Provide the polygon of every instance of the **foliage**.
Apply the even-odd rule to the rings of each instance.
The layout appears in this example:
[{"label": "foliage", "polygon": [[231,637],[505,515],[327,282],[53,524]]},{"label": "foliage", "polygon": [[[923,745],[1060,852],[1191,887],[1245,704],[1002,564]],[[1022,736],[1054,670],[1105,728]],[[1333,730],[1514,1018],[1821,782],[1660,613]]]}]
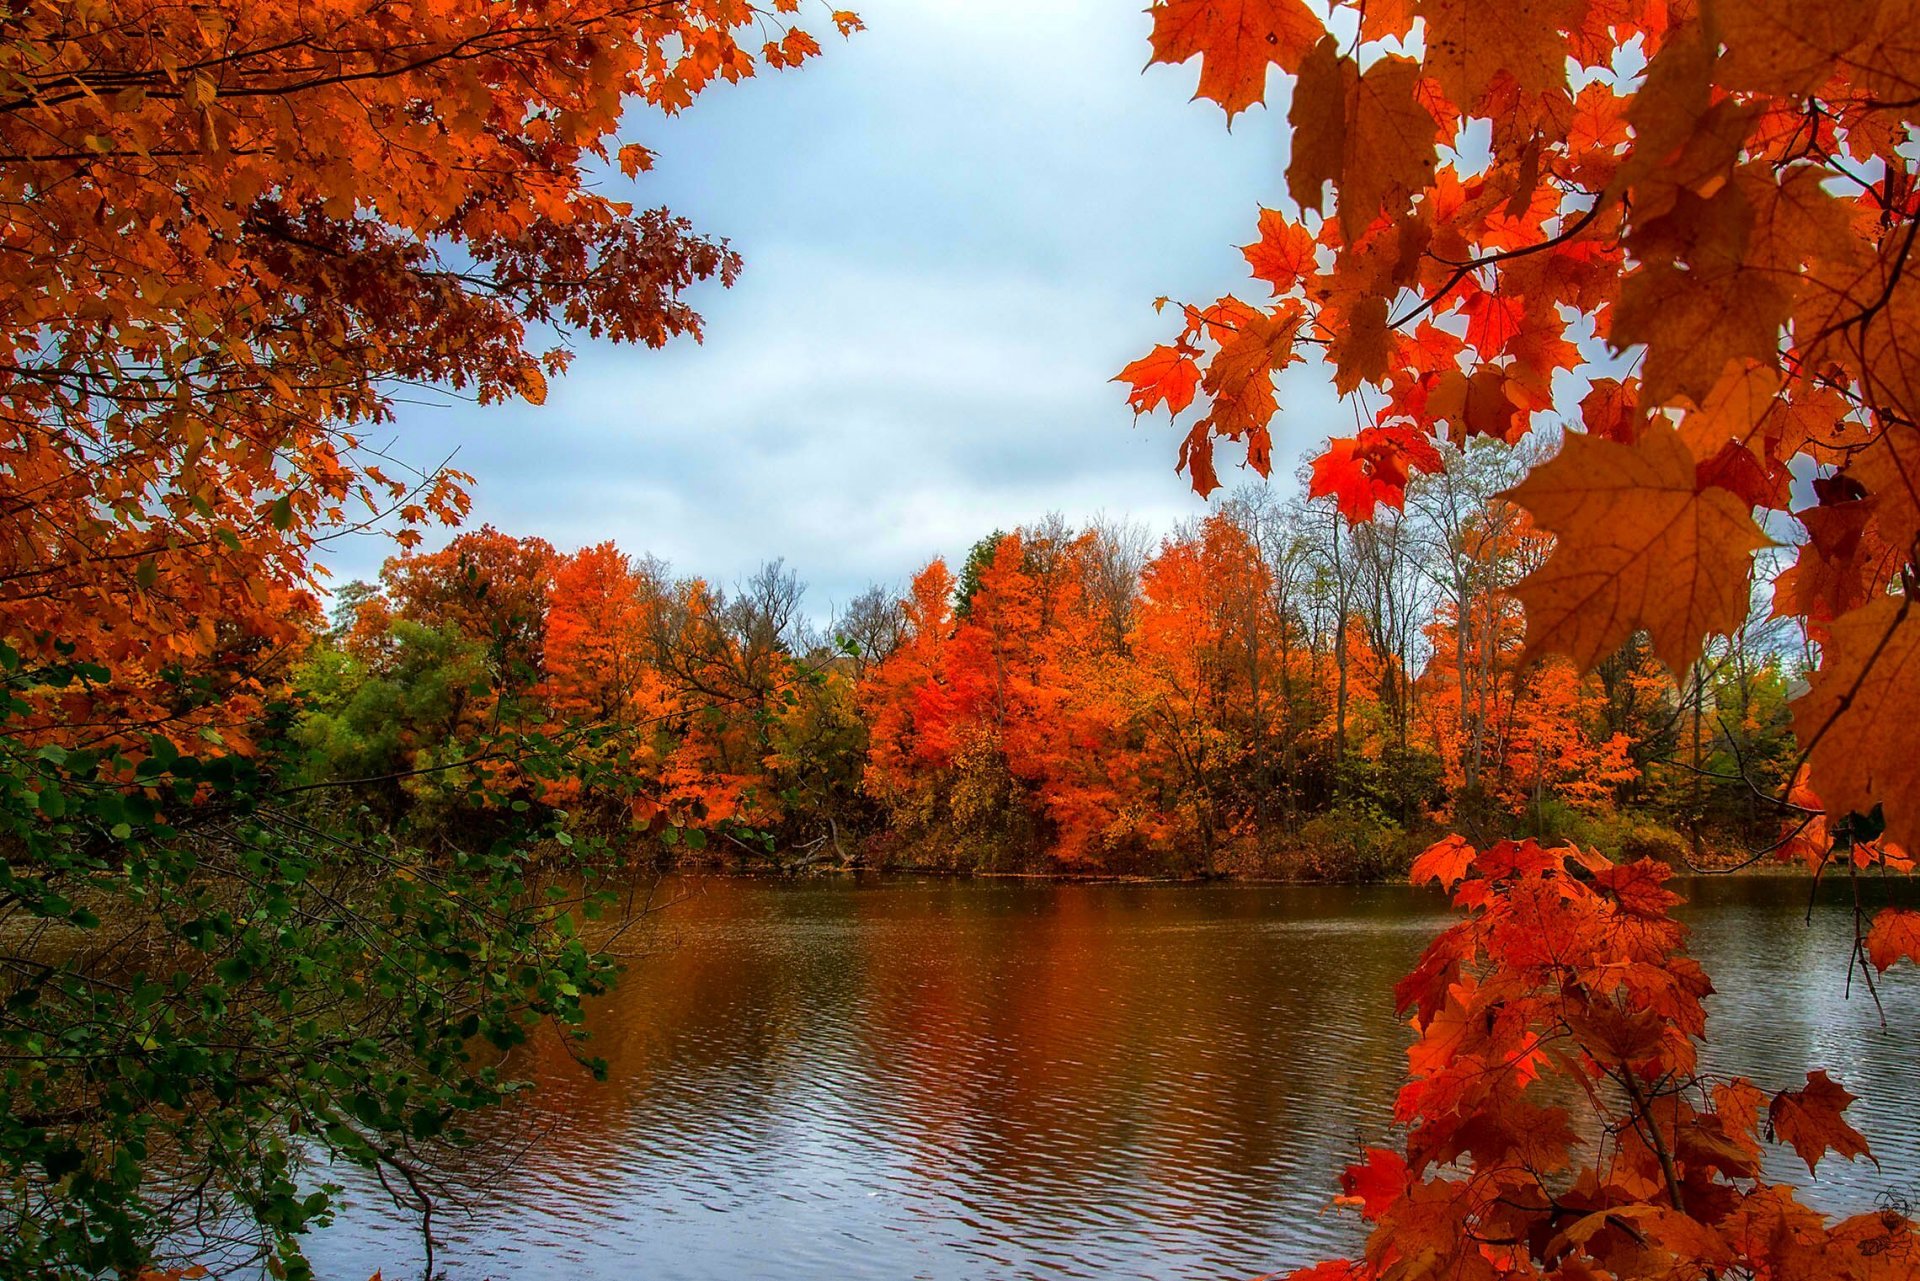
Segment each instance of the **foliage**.
[{"label": "foliage", "polygon": [[[779,2],[771,12],[731,0],[636,6],[605,0],[505,7],[449,0],[413,6],[400,26],[382,7],[109,0],[105,3],[13,6],[0,47],[0,192],[11,218],[0,333],[11,356],[0,376],[0,443],[10,478],[0,620],[29,662],[49,661],[56,637],[116,674],[112,688],[89,692],[101,715],[152,726],[169,720],[159,668],[193,662],[230,687],[213,712],[236,733],[265,693],[235,657],[235,647],[296,641],[311,549],[345,522],[390,512],[408,527],[460,519],[467,507],[460,474],[439,470],[408,480],[366,436],[403,384],[442,384],[487,401],[538,400],[569,358],[564,344],[538,349],[536,332],[658,344],[700,328],[683,294],[696,280],[734,278],[737,257],[663,210],[642,211],[601,191],[589,168],[607,160],[629,101],[678,112],[709,84],[804,60],[819,49]],[[644,146],[629,142],[616,153],[628,178],[651,163]]]},{"label": "foliage", "polygon": [[[549,549],[482,529],[451,550],[413,557],[381,593],[343,593],[344,627],[317,653],[316,550],[329,539],[386,519],[405,548],[467,512],[463,475],[391,461],[372,435],[410,386],[538,403],[578,337],[655,345],[701,330],[686,294],[699,281],[732,282],[739,259],[674,215],[619,198],[652,160],[641,143],[615,141],[633,106],[678,113],[708,86],[805,61],[820,50],[790,2],[490,4],[437,0],[405,6],[104,1],[6,6],[0,21],[0,196],[8,212],[0,312],[0,452],[7,530],[0,542],[0,754],[5,1118],[0,1120],[8,1276],[139,1275],[176,1227],[238,1234],[298,1275],[297,1235],[328,1206],[301,1161],[318,1152],[373,1167],[423,1212],[412,1148],[455,1138],[459,1113],[497,1101],[509,1087],[486,1059],[544,1017],[569,1027],[607,969],[572,933],[599,856],[548,804],[591,779],[601,729],[563,740],[527,717],[545,659]],[[577,888],[546,895],[548,866]],[[843,34],[859,20],[822,8]]]},{"label": "foliage", "polygon": [[[1136,410],[1202,408],[1180,450],[1197,489],[1213,489],[1216,440],[1241,441],[1255,470],[1267,471],[1274,373],[1318,345],[1342,394],[1367,396],[1367,425],[1314,463],[1314,485],[1355,518],[1404,502],[1406,477],[1439,471],[1435,439],[1517,441],[1584,381],[1581,422],[1506,495],[1553,544],[1511,589],[1524,608],[1528,658],[1559,651],[1588,671],[1640,634],[1676,676],[1689,670],[1710,634],[1733,635],[1747,620],[1754,552],[1798,525],[1800,547],[1771,598],[1776,614],[1801,622],[1821,645],[1821,663],[1793,712],[1815,791],[1839,814],[1881,812],[1893,843],[1920,842],[1920,786],[1896,737],[1913,716],[1915,538],[1920,537],[1920,445],[1907,334],[1920,293],[1906,268],[1919,224],[1907,156],[1912,59],[1899,6],[1870,6],[1853,20],[1771,1],[1526,5],[1491,17],[1451,0],[1333,6],[1325,22],[1297,1],[1165,0],[1153,7],[1156,61],[1201,60],[1200,92],[1234,114],[1264,99],[1270,66],[1291,74],[1289,211],[1265,210],[1247,261],[1275,300],[1184,306],[1180,336],[1122,373]],[[1793,467],[1819,468],[1813,504],[1794,513]]]},{"label": "foliage", "polygon": [[1812,1173],[1829,1153],[1845,1159],[1868,1156],[1867,1142],[1843,1117],[1853,1097],[1822,1071],[1808,1073],[1804,1086],[1773,1088],[1704,1072],[1698,1059],[1710,982],[1685,952],[1685,931],[1667,913],[1679,899],[1664,887],[1667,870],[1651,862],[1619,864],[1578,848],[1504,842],[1482,852],[1453,837],[1420,856],[1413,877],[1447,884],[1464,916],[1435,939],[1395,994],[1417,1033],[1394,1115],[1409,1133],[1401,1149],[1373,1148],[1342,1176],[1343,1196],[1373,1226],[1361,1258],[1307,1268],[1299,1278],[1606,1276],[1898,1277],[1911,1275],[1920,1254],[1920,1232],[1902,1213],[1882,1208],[1832,1223],[1764,1173],[1763,1140],[1789,1145]]},{"label": "foliage", "polygon": [[[286,780],[276,766],[291,753],[276,737],[292,708],[274,703],[255,751],[239,755],[209,742],[183,755],[165,735],[88,751],[0,736],[6,862],[0,868],[6,978],[0,984],[0,1040],[9,1050],[0,1079],[0,1158],[10,1173],[0,1267],[7,1275],[83,1276],[136,1266],[198,1224],[207,1250],[265,1254],[277,1275],[306,1276],[296,1237],[329,1212],[330,1196],[307,1172],[315,1155],[366,1166],[401,1186],[405,1200],[430,1208],[414,1174],[434,1144],[462,1142],[461,1114],[498,1102],[512,1086],[492,1063],[544,1018],[568,1028],[610,975],[609,963],[579,942],[575,923],[593,902],[547,881],[532,850],[542,835],[568,841],[544,816],[505,826],[497,839],[433,856],[397,837],[362,807]],[[111,679],[85,664],[33,669],[7,647],[4,726],[33,715],[24,691]]]},{"label": "foliage", "polygon": [[[1911,343],[1920,299],[1910,262],[1920,224],[1912,176],[1914,13],[1899,4],[1835,7],[1748,0],[1592,4],[1330,3],[1324,17],[1297,0],[1160,0],[1152,6],[1154,61],[1200,60],[1199,92],[1233,116],[1264,99],[1271,66],[1290,74],[1288,210],[1264,210],[1247,261],[1274,301],[1182,306],[1179,335],[1120,372],[1136,412],[1198,408],[1179,460],[1202,494],[1216,487],[1215,444],[1237,440],[1256,472],[1269,471],[1276,374],[1316,345],[1363,425],[1312,463],[1313,487],[1356,521],[1404,506],[1411,478],[1445,471],[1435,441],[1523,443],[1538,416],[1580,396],[1581,422],[1502,493],[1541,552],[1501,587],[1518,608],[1478,628],[1456,600],[1433,647],[1453,660],[1471,792],[1499,693],[1467,675],[1523,625],[1522,663],[1559,653],[1574,666],[1538,669],[1510,711],[1530,717],[1586,701],[1583,675],[1607,667],[1597,702],[1620,730],[1592,753],[1558,738],[1564,715],[1531,729],[1536,790],[1560,762],[1599,791],[1533,802],[1536,825],[1566,828],[1645,761],[1625,726],[1644,719],[1645,659],[1658,659],[1687,697],[1694,819],[1706,776],[1736,782],[1792,822],[1778,844],[1810,863],[1909,870],[1920,836],[1920,782],[1903,735],[1915,719],[1920,628],[1920,427]],[[1453,835],[1420,856],[1414,878],[1446,882],[1467,918],[1440,935],[1396,994],[1417,1032],[1395,1118],[1409,1130],[1402,1150],[1373,1149],[1343,1179],[1346,1198],[1374,1225],[1363,1256],[1304,1269],[1298,1281],[1559,1277],[1902,1277],[1914,1275],[1920,1242],[1902,1206],[1831,1222],[1765,1176],[1761,1138],[1788,1143],[1813,1172],[1824,1155],[1866,1156],[1866,1142],[1842,1117],[1853,1097],[1822,1071],[1776,1091],[1699,1070],[1708,979],[1686,956],[1661,865],[1507,840],[1483,852]],[[1789,535],[1798,546],[1766,596],[1820,654],[1790,712],[1798,754],[1780,741],[1785,685],[1770,655],[1748,664],[1756,553]],[[1854,945],[1864,975],[1919,957],[1912,912],[1887,910]],[[1741,689],[1716,693],[1723,763],[1709,764],[1703,737],[1710,672],[1699,660],[1718,634]]]},{"label": "foliage", "polygon": [[[1680,827],[1695,835],[1678,857],[1701,859],[1777,833],[1732,761],[1759,778],[1790,756],[1781,660],[1756,651],[1764,636],[1710,647],[1694,684],[1682,690],[1640,644],[1592,677],[1559,660],[1528,664],[1513,585],[1541,554],[1542,536],[1474,474],[1489,456],[1440,445],[1441,472],[1408,480],[1408,507],[1391,525],[1349,529],[1332,498],[1281,507],[1268,492],[1243,495],[1161,541],[1115,589],[1109,533],[1048,522],[1003,536],[964,618],[949,608],[945,565],[929,564],[898,608],[907,625],[890,656],[860,675],[858,702],[870,738],[863,785],[898,836],[921,850],[999,838],[1002,855],[1033,867],[1180,874],[1286,869],[1270,855],[1314,850],[1313,876],[1376,877],[1395,859],[1393,834],[1453,820],[1479,831],[1533,822],[1547,810],[1574,810],[1590,819],[1580,829],[1611,851],[1628,839],[1673,853],[1654,833]],[[1333,810],[1353,840],[1322,840],[1304,828]],[[1683,745],[1671,726],[1695,709],[1704,732]]]}]

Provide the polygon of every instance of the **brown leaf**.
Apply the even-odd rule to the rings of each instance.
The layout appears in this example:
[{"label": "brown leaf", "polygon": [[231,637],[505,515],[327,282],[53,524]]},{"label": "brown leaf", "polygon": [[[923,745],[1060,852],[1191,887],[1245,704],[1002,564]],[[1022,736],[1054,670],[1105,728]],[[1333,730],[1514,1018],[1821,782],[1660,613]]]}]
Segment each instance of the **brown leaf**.
[{"label": "brown leaf", "polygon": [[1776,1095],[1768,1107],[1769,1125],[1777,1139],[1790,1144],[1813,1172],[1822,1156],[1830,1150],[1850,1160],[1858,1156],[1872,1158],[1865,1138],[1842,1118],[1842,1114],[1855,1098],[1823,1070],[1808,1073],[1806,1087],[1798,1091],[1783,1091]]},{"label": "brown leaf", "polygon": [[1791,311],[1792,299],[1773,275],[1733,266],[1688,271],[1670,263],[1650,263],[1635,270],[1622,282],[1620,299],[1613,311],[1609,339],[1618,351],[1637,344],[1646,344],[1643,405],[1664,405],[1678,394],[1701,400],[1711,392],[1729,362],[1745,357],[1768,363],[1777,357],[1781,327]]},{"label": "brown leaf", "polygon": [[1832,622],[1819,670],[1810,678],[1808,691],[1793,702],[1794,732],[1808,754],[1811,784],[1832,814],[1865,813],[1882,804],[1888,840],[1910,850],[1920,847],[1920,754],[1911,749],[1912,730],[1920,720],[1920,621],[1910,600],[1888,596],[1842,616]]},{"label": "brown leaf", "polygon": [[1523,579],[1514,589],[1527,611],[1527,653],[1562,652],[1589,670],[1640,630],[1648,631],[1655,654],[1674,672],[1684,671],[1696,657],[1706,634],[1734,631],[1746,618],[1751,554],[1769,543],[1743,504],[1721,489],[1696,492],[1695,461],[1672,427],[1652,421],[1631,447],[1569,431],[1558,454],[1505,496],[1532,514],[1535,524],[1559,539],[1546,564]]},{"label": "brown leaf", "polygon": [[1890,424],[1853,456],[1846,469],[1846,475],[1859,483],[1874,502],[1873,522],[1876,532],[1890,547],[1909,554],[1920,535],[1920,429],[1904,423]]},{"label": "brown leaf", "polygon": [[1388,368],[1392,334],[1388,326],[1387,299],[1376,295],[1356,302],[1328,341],[1327,356],[1335,367],[1335,386],[1343,395],[1364,382],[1377,382],[1384,378]]},{"label": "brown leaf", "polygon": [[1432,76],[1450,101],[1469,111],[1485,103],[1505,81],[1527,98],[1567,92],[1568,27],[1576,21],[1584,5],[1577,0],[1505,0],[1498,4],[1478,3],[1474,0],[1423,0],[1418,9],[1426,24],[1425,74]]},{"label": "brown leaf", "polygon": [[1415,92],[1422,76],[1419,66],[1410,59],[1388,56],[1376,60],[1354,84],[1345,160],[1342,169],[1338,202],[1342,228],[1349,239],[1357,239],[1383,210],[1394,217],[1405,211],[1413,193],[1424,189],[1431,180],[1436,162],[1437,123]]},{"label": "brown leaf", "polygon": [[1324,188],[1327,181],[1341,182],[1347,149],[1349,104],[1358,83],[1358,68],[1352,59],[1340,56],[1338,40],[1329,35],[1316,44],[1301,66],[1289,108],[1288,121],[1292,128],[1290,161],[1286,173],[1289,194],[1302,209],[1324,210]]},{"label": "brown leaf", "polygon": [[[1899,558],[1871,526],[1878,500],[1868,499],[1821,505],[1796,513],[1809,534],[1795,561],[1774,583],[1774,616],[1799,618],[1818,624],[1828,623],[1883,594],[1898,565]],[[1817,637],[1825,640],[1824,628]]]}]

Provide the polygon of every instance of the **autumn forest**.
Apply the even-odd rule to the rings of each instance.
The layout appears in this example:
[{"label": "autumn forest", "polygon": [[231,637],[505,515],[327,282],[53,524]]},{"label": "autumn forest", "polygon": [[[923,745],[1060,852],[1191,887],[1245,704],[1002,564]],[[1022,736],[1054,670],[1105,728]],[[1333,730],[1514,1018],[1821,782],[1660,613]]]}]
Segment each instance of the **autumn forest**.
[{"label": "autumn forest", "polygon": [[[654,833],[631,856],[769,870],[827,865],[1175,876],[1398,877],[1441,829],[1524,832],[1714,867],[1776,838],[1779,818],[1746,783],[1783,787],[1793,751],[1786,699],[1806,657],[1758,598],[1751,618],[1676,682],[1641,641],[1584,676],[1565,660],[1522,663],[1523,615],[1511,587],[1543,558],[1545,540],[1501,493],[1519,477],[1513,455],[1477,447],[1413,482],[1403,507],[1352,525],[1334,496],[1283,500],[1275,487],[1246,488],[1164,540],[1121,518],[1076,530],[1056,516],[980,539],[962,564],[921,566],[904,591],[874,586],[816,625],[796,573],[775,559],[746,582],[724,589],[604,543],[569,554],[486,527],[388,562],[380,581],[338,591],[331,626],[287,675],[305,710],[290,732],[314,778],[375,777],[392,815],[420,825],[472,824],[516,797],[612,832]],[[505,744],[530,733],[578,744],[559,778],[519,773]]]},{"label": "autumn forest", "polygon": [[0,1279],[384,1278],[1285,1276],[1290,1281],[1914,1281],[1920,773],[1920,9],[1907,0],[1155,0],[1149,4],[785,0],[0,0],[0,1201]]}]

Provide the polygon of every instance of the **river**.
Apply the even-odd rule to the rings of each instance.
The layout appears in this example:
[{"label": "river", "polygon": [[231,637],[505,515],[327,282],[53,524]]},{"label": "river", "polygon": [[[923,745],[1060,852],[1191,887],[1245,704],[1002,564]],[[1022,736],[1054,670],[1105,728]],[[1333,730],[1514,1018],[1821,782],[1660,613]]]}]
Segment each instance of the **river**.
[{"label": "river", "polygon": [[[1357,1245],[1355,1220],[1326,1206],[1337,1171],[1363,1139],[1383,1137],[1408,1034],[1391,1009],[1390,988],[1447,916],[1440,897],[1406,887],[1156,886],[878,878],[781,883],[720,879],[667,882],[618,991],[593,1010],[594,1049],[611,1068],[597,1084],[548,1043],[516,1062],[540,1088],[494,1125],[493,1143],[449,1176],[479,1186],[464,1205],[440,1208],[438,1266],[451,1281],[792,1279],[1221,1278],[1289,1268]],[[1835,885],[1807,915],[1807,882],[1789,877],[1683,881],[1694,951],[1722,990],[1709,1001],[1709,1066],[1782,1086],[1821,1066],[1863,1098],[1850,1113],[1882,1163],[1825,1161],[1815,1182],[1786,1155],[1772,1170],[1831,1211],[1867,1209],[1884,1193],[1920,1203],[1920,974],[1905,966],[1881,984],[1889,1032],[1858,982],[1845,1000],[1852,914]],[[348,1179],[348,1208],[312,1241],[311,1255],[324,1281],[419,1275],[419,1237],[365,1186]],[[1871,884],[1875,902],[1915,888]]]}]

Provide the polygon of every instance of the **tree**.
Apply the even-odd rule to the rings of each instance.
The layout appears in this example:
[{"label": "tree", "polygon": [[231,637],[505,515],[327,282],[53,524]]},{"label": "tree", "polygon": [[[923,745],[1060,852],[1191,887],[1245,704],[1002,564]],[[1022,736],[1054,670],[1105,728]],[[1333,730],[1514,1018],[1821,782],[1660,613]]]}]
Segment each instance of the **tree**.
[{"label": "tree", "polygon": [[[463,476],[442,468],[409,473],[367,437],[405,384],[438,384],[486,402],[544,398],[547,377],[565,368],[571,334],[656,345],[700,330],[684,292],[700,279],[733,280],[739,259],[664,210],[643,211],[603,190],[593,170],[612,158],[629,179],[651,164],[641,143],[610,144],[631,101],[678,112],[709,84],[803,61],[819,50],[782,0],[769,10],[731,0],[636,6],[612,0],[507,7],[448,0],[409,7],[404,24],[379,4],[332,6],[108,0],[99,4],[14,6],[0,41],[0,195],[10,226],[0,306],[0,452],[8,478],[0,499],[0,629],[32,664],[53,657],[56,643],[115,672],[102,714],[153,725],[180,717],[155,673],[187,661],[231,687],[197,710],[238,726],[260,703],[209,619],[288,647],[317,539],[389,513],[412,541],[419,525],[464,514]],[[843,33],[858,19],[831,14]]]},{"label": "tree", "polygon": [[[1763,0],[1597,4],[1334,3],[1325,21],[1298,0],[1161,0],[1152,7],[1154,61],[1200,60],[1200,92],[1233,116],[1264,99],[1270,66],[1291,74],[1290,211],[1264,210],[1247,261],[1276,301],[1183,306],[1178,336],[1121,372],[1136,410],[1200,406],[1179,455],[1200,492],[1215,487],[1215,442],[1240,441],[1254,470],[1268,471],[1275,373],[1315,345],[1366,425],[1314,463],[1316,482],[1355,519],[1403,499],[1402,477],[1434,468],[1434,440],[1517,442],[1584,381],[1580,426],[1506,494],[1553,547],[1511,590],[1525,609],[1525,658],[1558,652],[1590,671],[1638,635],[1677,679],[1690,674],[1709,640],[1746,624],[1754,553],[1797,522],[1805,536],[1775,608],[1817,634],[1822,660],[1792,710],[1807,782],[1778,800],[1821,863],[1909,865],[1898,849],[1920,846],[1920,769],[1903,739],[1920,707],[1920,367],[1911,353],[1920,300],[1910,264],[1920,222],[1907,146],[1920,74],[1907,4],[1828,8]],[[1363,1258],[1309,1269],[1313,1278],[1911,1274],[1915,1225],[1893,1209],[1829,1224],[1759,1169],[1760,1116],[1813,1167],[1826,1151],[1863,1155],[1866,1143],[1839,1115],[1852,1097],[1820,1071],[1799,1090],[1704,1079],[1696,1063],[1706,979],[1685,957],[1655,868],[1509,842],[1479,854],[1455,836],[1422,855],[1415,876],[1452,882],[1467,918],[1438,939],[1399,993],[1419,1032],[1397,1118],[1412,1127],[1403,1152],[1376,1150],[1346,1174],[1347,1192],[1376,1225]],[[1920,957],[1919,916],[1888,911],[1856,949],[1863,972]],[[1585,1158],[1557,1087],[1615,1141]],[[1794,466],[1819,469],[1813,507],[1792,513]],[[1601,341],[1634,372],[1603,366]]]},{"label": "tree", "polygon": [[544,539],[511,537],[488,526],[461,534],[441,550],[426,554],[404,554],[389,561],[381,574],[396,615],[433,627],[451,627],[486,646],[493,663],[495,684],[502,692],[527,690],[543,669],[549,595],[558,555]]},{"label": "tree", "polygon": [[[706,87],[818,53],[791,0],[557,1],[282,4],[102,0],[7,6],[0,16],[0,188],[8,247],[0,270],[0,641],[0,1045],[1,1272],[24,1276],[139,1275],[184,1224],[231,1223],[282,1276],[306,1275],[297,1238],[330,1204],[302,1175],[300,1145],[374,1169],[429,1219],[416,1152],[460,1137],[459,1116],[509,1092],[488,1057],[550,1018],[566,1038],[611,968],[577,933],[598,865],[554,813],[501,794],[492,767],[511,757],[519,780],[571,768],[552,741],[493,714],[539,682],[546,600],[539,550],[487,531],[412,563],[444,591],[358,595],[338,650],[302,662],[319,628],[315,551],[327,538],[391,520],[405,549],[468,510],[459,472],[396,462],[373,437],[407,387],[538,403],[580,337],[654,345],[701,332],[687,290],[736,277],[738,258],[667,211],[635,209],[609,179],[634,180],[651,162],[644,145],[614,139],[632,106],[677,113]],[[429,777],[488,819],[428,850],[371,800]],[[371,779],[308,772],[351,759],[382,771]],[[822,9],[843,33],[858,19]]]},{"label": "tree", "polygon": [[1169,539],[1145,568],[1132,650],[1138,671],[1133,683],[1146,739],[1143,772],[1162,781],[1161,807],[1177,816],[1175,831],[1182,841],[1198,845],[1203,871],[1213,873],[1219,840],[1251,818],[1248,789],[1236,784],[1249,764],[1262,731],[1260,674],[1272,664],[1263,636],[1276,638],[1281,628],[1264,618],[1270,597],[1267,571],[1244,531],[1224,516],[1214,515],[1187,537]]},{"label": "tree", "polygon": [[[1559,649],[1589,669],[1641,630],[1671,671],[1685,671],[1711,634],[1733,632],[1745,618],[1752,553],[1768,540],[1753,512],[1784,533],[1796,519],[1806,535],[1779,607],[1824,627],[1823,664],[1795,711],[1815,787],[1839,814],[1882,812],[1893,840],[1920,840],[1911,755],[1887,751],[1891,727],[1910,718],[1919,684],[1902,677],[1920,642],[1908,603],[1920,517],[1920,435],[1905,330],[1920,295],[1906,266],[1917,224],[1902,141],[1911,107],[1893,88],[1920,71],[1901,37],[1904,8],[1874,5],[1860,21],[1829,24],[1798,6],[1739,0],[1674,11],[1664,4],[1551,5],[1484,26],[1470,5],[1336,5],[1331,29],[1300,4],[1171,0],[1154,6],[1156,61],[1201,60],[1201,92],[1234,115],[1263,99],[1270,65],[1292,74],[1290,192],[1296,212],[1266,210],[1247,259],[1278,300],[1184,307],[1181,334],[1153,363],[1128,368],[1136,408],[1203,406],[1181,451],[1198,489],[1211,488],[1214,442],[1242,440],[1255,470],[1265,470],[1274,371],[1317,345],[1344,395],[1368,388],[1373,424],[1316,463],[1342,484],[1427,470],[1431,438],[1517,440],[1584,379],[1580,429],[1509,493],[1557,548],[1515,588],[1528,609],[1528,655]],[[1790,514],[1789,468],[1800,458],[1827,474],[1816,507]],[[1462,149],[1477,120],[1493,126],[1484,164]],[[1640,371],[1622,380],[1601,367],[1598,339]]]}]

